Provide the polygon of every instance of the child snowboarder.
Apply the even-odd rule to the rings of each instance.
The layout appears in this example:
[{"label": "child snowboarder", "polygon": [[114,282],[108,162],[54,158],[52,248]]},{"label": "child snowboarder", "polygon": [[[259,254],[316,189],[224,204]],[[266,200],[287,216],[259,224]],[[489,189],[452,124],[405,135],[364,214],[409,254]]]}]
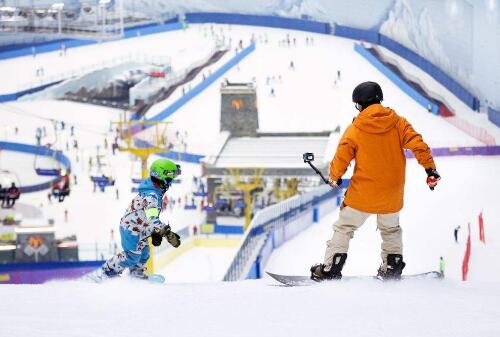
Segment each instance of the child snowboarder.
[{"label": "child snowboarder", "polygon": [[176,249],[181,243],[179,235],[173,232],[168,224],[163,223],[159,218],[162,207],[163,194],[169,189],[173,180],[181,173],[180,166],[167,159],[158,159],[153,162],[150,168],[150,177],[141,183],[138,195],[134,198],[120,222],[120,234],[123,251],[113,256],[103,264],[101,278],[119,276],[127,267],[130,271],[130,276],[142,279],[147,279],[146,270],[146,263],[150,255],[148,240],[150,236],[154,246],[160,246],[163,236]]},{"label": "child snowboarder", "polygon": [[327,242],[324,263],[311,267],[311,276],[312,280],[337,279],[342,277],[341,271],[346,260],[350,239],[354,236],[354,231],[362,225],[370,215],[377,214],[377,225],[382,237],[382,263],[378,271],[378,277],[385,279],[399,279],[405,265],[402,254],[402,230],[399,225],[399,212],[403,206],[406,158],[403,149],[410,149],[414,154],[419,164],[424,167],[427,174],[427,183],[432,191],[440,178],[428,146],[407,120],[399,116],[391,109],[380,104],[383,99],[382,89],[376,82],[363,82],[353,90],[352,99],[359,114],[345,132],[340,141],[330,166],[329,183],[332,187],[338,187],[342,182],[341,178],[352,160],[356,162],[353,175],[340,210],[339,219],[334,225],[333,237]]}]

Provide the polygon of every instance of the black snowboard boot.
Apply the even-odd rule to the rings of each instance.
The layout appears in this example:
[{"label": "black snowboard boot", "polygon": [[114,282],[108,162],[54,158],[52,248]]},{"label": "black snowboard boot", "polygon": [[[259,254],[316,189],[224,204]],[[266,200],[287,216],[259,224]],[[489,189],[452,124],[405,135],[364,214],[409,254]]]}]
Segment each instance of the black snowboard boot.
[{"label": "black snowboard boot", "polygon": [[310,270],[311,272],[311,279],[319,282],[320,281],[334,279],[341,279],[342,277],[341,271],[345,262],[347,257],[347,253],[338,253],[333,256],[333,262],[332,266],[329,271],[325,271],[325,264],[319,264],[312,266]]},{"label": "black snowboard boot", "polygon": [[383,271],[381,266],[378,271],[377,276],[378,277],[385,280],[395,279],[397,280],[401,279],[402,270],[403,270],[406,264],[403,261],[403,256],[400,254],[388,254],[387,259],[387,266],[386,271]]}]

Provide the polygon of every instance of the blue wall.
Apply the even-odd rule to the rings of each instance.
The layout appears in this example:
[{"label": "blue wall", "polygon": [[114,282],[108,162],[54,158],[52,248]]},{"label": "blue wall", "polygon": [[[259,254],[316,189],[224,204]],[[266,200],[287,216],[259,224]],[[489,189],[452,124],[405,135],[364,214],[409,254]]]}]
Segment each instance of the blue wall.
[{"label": "blue wall", "polygon": [[252,15],[225,13],[213,13],[208,12],[204,13],[186,13],[186,20],[191,23],[205,23],[209,22],[213,23],[234,24],[244,25],[259,26],[278,28],[297,30],[326,34],[330,34],[330,26],[328,23],[305,20],[274,16]]},{"label": "blue wall", "polygon": [[[71,163],[69,159],[60,151],[55,152],[55,151],[43,146],[37,146],[26,144],[8,142],[0,141],[0,149],[5,150],[17,152],[27,153],[35,155],[47,156],[52,157],[63,165],[68,173],[71,171]],[[21,193],[25,193],[36,192],[44,190],[50,188],[53,183],[59,180],[59,178],[56,178],[44,183],[34,185],[22,186],[19,188]]]},{"label": "blue wall", "polygon": [[431,111],[432,113],[437,114],[439,113],[439,107],[434,103],[422,95],[406,82],[380,61],[371,53],[359,44],[355,44],[353,49],[357,52],[394,83],[404,92],[426,109]]}]

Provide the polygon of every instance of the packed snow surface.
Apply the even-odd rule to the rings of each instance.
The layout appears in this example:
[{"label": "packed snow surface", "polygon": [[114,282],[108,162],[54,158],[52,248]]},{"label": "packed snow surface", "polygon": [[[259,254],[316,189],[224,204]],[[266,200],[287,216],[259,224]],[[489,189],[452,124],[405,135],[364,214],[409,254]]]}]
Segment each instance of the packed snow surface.
[{"label": "packed snow surface", "polygon": [[155,285],[129,280],[118,280],[99,285],[81,282],[55,282],[41,286],[26,286],[6,285],[1,287],[0,323],[2,327],[2,336],[19,337],[35,334],[40,337],[64,336],[68,337],[127,336],[200,336],[209,337],[232,336],[371,336],[412,336],[461,337],[472,336],[493,337],[499,335],[500,287],[498,282],[465,283],[451,280],[414,280],[397,283],[384,283],[372,280],[356,280],[292,288],[278,286],[267,280],[221,283]]}]

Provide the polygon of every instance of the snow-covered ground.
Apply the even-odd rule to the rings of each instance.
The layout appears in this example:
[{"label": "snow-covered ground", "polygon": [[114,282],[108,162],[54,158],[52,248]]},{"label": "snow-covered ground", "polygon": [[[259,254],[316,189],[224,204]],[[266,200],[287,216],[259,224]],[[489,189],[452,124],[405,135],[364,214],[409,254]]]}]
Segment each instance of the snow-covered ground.
[{"label": "snow-covered ground", "polygon": [[0,323],[2,327],[2,335],[16,337],[34,334],[41,337],[113,336],[130,337],[140,334],[152,337],[170,335],[181,337],[258,336],[337,336],[341,337],[354,336],[409,336],[464,337],[471,336],[494,337],[500,333],[498,318],[500,314],[500,287],[498,282],[473,282],[467,283],[451,280],[410,281],[386,284],[369,280],[324,284],[318,286],[291,288],[275,286],[266,280],[227,283],[151,285],[129,280],[116,280],[99,286],[81,282],[55,282],[39,286],[27,286],[5,285],[1,287]]},{"label": "snow-covered ground", "polygon": [[195,247],[182,254],[158,273],[164,275],[168,283],[185,283],[208,282],[217,282],[222,280],[236,252],[237,248],[217,248]]}]

